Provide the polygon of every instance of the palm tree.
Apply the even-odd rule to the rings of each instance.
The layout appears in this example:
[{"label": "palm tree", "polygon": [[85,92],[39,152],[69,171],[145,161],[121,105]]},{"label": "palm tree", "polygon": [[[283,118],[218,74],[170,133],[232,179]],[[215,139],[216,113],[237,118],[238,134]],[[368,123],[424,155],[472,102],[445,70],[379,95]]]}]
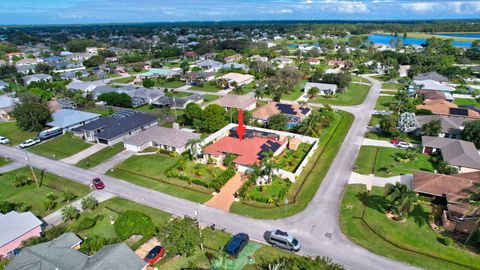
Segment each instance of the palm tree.
[{"label": "palm tree", "polygon": [[272,150],[270,148],[269,151],[263,153],[263,158],[261,163],[262,173],[262,174],[267,176],[268,177],[268,181],[271,182],[272,177],[275,170],[276,169],[278,168],[278,164],[275,161],[273,155],[274,154]]},{"label": "palm tree", "polygon": [[66,206],[62,209],[62,218],[64,222],[69,221],[76,219],[79,215],[79,213],[78,209],[70,205]]},{"label": "palm tree", "polygon": [[313,112],[313,113],[299,124],[297,128],[297,131],[302,134],[308,136],[314,137],[318,137],[320,136],[318,126],[319,118],[318,120],[319,115],[315,112]]},{"label": "palm tree", "polygon": [[[468,197],[462,200],[463,202],[468,203],[470,207],[468,212],[465,215],[476,213],[480,212],[480,184],[477,183],[476,186],[477,191],[475,192],[469,189],[465,190],[469,195]],[[478,229],[479,228],[480,220],[480,216],[479,216],[476,221],[474,227],[469,234],[466,240],[465,239],[465,244],[467,244]]]},{"label": "palm tree", "polygon": [[82,199],[81,204],[82,209],[85,210],[93,211],[98,205],[98,202],[94,197],[90,196],[85,197],[87,198]]},{"label": "palm tree", "polygon": [[396,184],[389,184],[391,183],[385,185],[385,189],[384,196],[386,197],[390,197],[391,203],[392,212],[399,216],[402,219],[404,215],[408,215],[408,213],[412,211],[418,198],[416,193],[408,188],[408,186],[399,182],[394,183]]},{"label": "palm tree", "polygon": [[203,141],[199,138],[195,139],[191,139],[187,141],[186,146],[190,151],[190,157],[193,161],[193,159],[198,157],[198,145]]},{"label": "palm tree", "polygon": [[262,99],[264,97],[265,93],[263,89],[259,87],[257,87],[254,92],[254,98],[257,99]]}]

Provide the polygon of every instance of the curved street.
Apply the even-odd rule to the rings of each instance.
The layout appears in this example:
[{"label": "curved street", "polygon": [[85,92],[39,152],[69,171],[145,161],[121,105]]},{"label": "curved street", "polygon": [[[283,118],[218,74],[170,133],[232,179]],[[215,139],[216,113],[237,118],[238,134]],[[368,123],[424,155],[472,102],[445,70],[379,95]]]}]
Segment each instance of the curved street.
[{"label": "curved street", "polygon": [[349,177],[365,133],[373,110],[381,89],[381,83],[373,78],[365,77],[372,83],[372,87],[364,102],[360,105],[348,107],[337,106],[336,109],[343,109],[354,114],[355,118],[351,128],[316,194],[304,211],[291,217],[275,220],[258,220],[222,211],[200,204],[135,185],[131,183],[77,167],[29,153],[19,149],[4,146],[0,146],[0,152],[2,156],[6,156],[21,163],[29,163],[33,166],[89,186],[91,178],[100,177],[107,183],[105,190],[115,195],[177,215],[186,215],[197,218],[204,225],[209,226],[214,224],[219,228],[224,228],[232,233],[247,232],[253,240],[264,242],[264,233],[274,228],[280,228],[293,233],[300,239],[302,246],[301,254],[319,256],[326,256],[350,269],[400,269],[413,269],[413,267],[372,253],[348,240],[339,229],[339,206]]}]

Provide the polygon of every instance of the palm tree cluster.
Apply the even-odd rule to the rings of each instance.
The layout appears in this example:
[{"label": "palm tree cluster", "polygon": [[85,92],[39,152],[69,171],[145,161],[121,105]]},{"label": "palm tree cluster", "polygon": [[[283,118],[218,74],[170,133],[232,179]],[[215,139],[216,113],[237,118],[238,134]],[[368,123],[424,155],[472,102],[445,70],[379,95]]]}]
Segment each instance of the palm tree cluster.
[{"label": "palm tree cluster", "polygon": [[391,183],[385,185],[385,189],[384,196],[390,198],[391,202],[391,209],[394,214],[398,216],[400,220],[406,218],[413,209],[418,199],[416,192],[410,190],[408,186],[399,182],[394,183],[396,184],[389,184]]}]

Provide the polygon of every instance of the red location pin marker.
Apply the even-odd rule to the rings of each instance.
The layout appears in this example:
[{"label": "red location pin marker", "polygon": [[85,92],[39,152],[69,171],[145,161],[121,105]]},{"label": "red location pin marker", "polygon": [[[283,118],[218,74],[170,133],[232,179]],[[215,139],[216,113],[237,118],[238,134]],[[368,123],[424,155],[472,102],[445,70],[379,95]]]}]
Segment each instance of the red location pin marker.
[{"label": "red location pin marker", "polygon": [[245,133],[245,128],[243,124],[243,110],[240,109],[238,112],[238,122],[237,131],[238,137],[241,141],[242,140]]}]

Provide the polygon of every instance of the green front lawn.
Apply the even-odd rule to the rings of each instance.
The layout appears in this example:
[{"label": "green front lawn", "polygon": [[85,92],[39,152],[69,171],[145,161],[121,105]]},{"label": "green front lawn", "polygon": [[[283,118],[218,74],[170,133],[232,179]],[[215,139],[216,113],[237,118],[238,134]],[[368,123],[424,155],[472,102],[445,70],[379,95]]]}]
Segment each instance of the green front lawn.
[{"label": "green front lawn", "polygon": [[191,90],[208,92],[217,92],[221,90],[217,87],[216,80],[212,80],[210,81],[205,83],[201,86],[192,86],[188,89]]},{"label": "green front lawn", "polygon": [[347,89],[343,92],[331,95],[332,96],[318,96],[314,98],[311,102],[318,103],[334,105],[343,105],[348,106],[361,104],[365,99],[369,91],[371,86],[367,85],[357,84],[350,84]]},{"label": "green front lawn", "polygon": [[391,89],[398,90],[403,89],[406,87],[402,84],[387,83],[383,83],[382,85],[382,89]]},{"label": "green front lawn", "polygon": [[[389,136],[382,132],[367,132],[365,136],[365,137],[369,139],[380,140],[389,141],[393,138]],[[421,144],[421,137],[415,136],[411,134],[406,134],[405,136],[401,138],[401,140],[414,144]]]},{"label": "green front lawn", "polygon": [[236,202],[231,206],[230,211],[231,212],[259,219],[275,219],[290,216],[300,212],[306,207],[315,194],[330,166],[333,161],[349,130],[354,118],[352,114],[342,111],[338,111],[334,116],[334,120],[329,127],[323,130],[320,137],[319,146],[300,176],[292,185],[287,194],[289,201],[289,205],[279,204],[279,205],[251,203],[247,201]]},{"label": "green front lawn", "polygon": [[186,97],[193,95],[192,93],[186,92],[172,91],[168,91],[170,92],[166,92],[165,95],[166,96],[181,98]]},{"label": "green front lawn", "polygon": [[386,75],[375,75],[370,77],[380,81],[387,81],[389,80]]},{"label": "green front lawn", "polygon": [[43,156],[60,160],[61,159],[66,158],[86,149],[92,145],[69,133],[67,133],[27,149],[31,152]]},{"label": "green front lawn", "polygon": [[380,115],[372,115],[369,123],[370,124],[368,125],[373,127],[379,124],[381,117]]},{"label": "green front lawn", "polygon": [[220,96],[216,95],[204,95],[203,97],[204,103],[209,103],[214,101],[220,98]]},{"label": "green front lawn", "polygon": [[76,164],[76,166],[87,169],[88,168],[96,166],[104,162],[124,150],[123,143],[121,142],[112,146],[108,146],[105,148],[87,157],[87,158],[83,159]]},{"label": "green front lawn", "polygon": [[119,78],[117,79],[111,80],[112,83],[115,83],[126,84],[131,82],[134,81],[135,77],[133,76],[128,76],[126,77]]},{"label": "green front lawn", "polygon": [[[388,177],[406,174],[412,174],[414,170],[419,170],[433,172],[434,170],[430,157],[419,153],[415,159],[407,163],[403,163],[396,160],[396,155],[398,154],[405,153],[406,149],[369,146],[361,146],[359,154],[357,158],[355,171],[361,174],[373,174],[380,177]],[[392,170],[389,174],[388,170]]]},{"label": "green front lawn", "polygon": [[167,88],[178,88],[186,85],[185,84],[183,81],[178,80],[170,81],[159,79],[155,79],[155,85],[156,87]]},{"label": "green front lawn", "polygon": [[290,181],[277,178],[278,177],[273,177],[271,184],[267,185],[258,186],[254,186],[246,192],[246,197],[250,200],[266,203],[283,202],[286,195],[292,184]]},{"label": "green front lawn", "polygon": [[371,84],[370,81],[369,81],[366,79],[359,76],[352,76],[351,79],[352,77],[352,82],[358,82]]},{"label": "green front lawn", "polygon": [[17,126],[15,121],[11,122],[0,122],[0,136],[2,136],[8,138],[13,145],[15,145],[19,144],[24,141],[31,138],[35,138],[38,134],[39,133],[33,132],[23,131]]},{"label": "green front lawn", "polygon": [[[13,203],[22,203],[26,208],[22,210],[32,211],[35,215],[43,217],[48,214],[44,206],[44,202],[47,194],[51,193],[57,197],[56,202],[58,202],[56,206],[50,213],[66,204],[66,203],[62,201],[62,192],[69,191],[75,194],[78,198],[85,196],[90,191],[89,187],[70,181],[59,176],[48,173],[44,173],[43,178],[40,170],[35,169],[35,174],[37,178],[41,183],[40,188],[37,188],[32,174],[30,168],[25,167],[0,175],[0,201],[7,201]],[[15,188],[11,183],[15,180],[15,176],[25,176],[32,180],[27,185]]]},{"label": "green front lawn", "polygon": [[217,178],[222,174],[223,170],[216,166],[198,163],[188,159],[181,159],[177,164],[166,172],[167,177],[176,177],[188,181],[193,181],[195,180],[200,181],[208,185],[210,183]]},{"label": "green front lawn", "polygon": [[455,98],[453,102],[457,105],[471,105],[475,106],[480,107],[480,102],[478,102],[474,99],[460,98]]},{"label": "green front lawn", "polygon": [[390,111],[390,106],[393,100],[393,96],[379,96],[377,100],[377,102],[374,109],[382,111],[382,110],[386,111]]},{"label": "green front lawn", "polygon": [[4,166],[12,162],[11,161],[10,159],[7,159],[0,157],[0,167]]},{"label": "green front lawn", "polygon": [[445,245],[442,240],[447,237],[430,228],[429,221],[430,207],[425,205],[417,205],[406,221],[398,222],[390,219],[384,214],[388,207],[388,202],[383,196],[384,188],[374,187],[369,195],[363,218],[369,228],[362,222],[361,217],[364,210],[364,201],[366,190],[365,185],[348,185],[343,197],[340,209],[340,224],[342,232],[352,241],[374,253],[426,269],[479,269],[480,263],[480,256],[466,250],[461,245]]},{"label": "green front lawn", "polygon": [[282,97],[282,99],[287,100],[293,101],[298,99],[303,93],[303,90],[307,81],[305,80],[299,80],[294,87],[292,92],[291,92],[287,95]]},{"label": "green front lawn", "polygon": [[178,197],[202,203],[208,201],[211,197],[210,193],[202,192],[206,189],[201,189],[198,192],[199,187],[194,184],[190,184],[183,180],[172,178],[168,178],[164,175],[168,169],[174,166],[181,157],[182,156],[173,157],[157,154],[153,155],[133,156],[118,165],[112,170],[107,173],[108,175],[125,180],[129,182]]}]

